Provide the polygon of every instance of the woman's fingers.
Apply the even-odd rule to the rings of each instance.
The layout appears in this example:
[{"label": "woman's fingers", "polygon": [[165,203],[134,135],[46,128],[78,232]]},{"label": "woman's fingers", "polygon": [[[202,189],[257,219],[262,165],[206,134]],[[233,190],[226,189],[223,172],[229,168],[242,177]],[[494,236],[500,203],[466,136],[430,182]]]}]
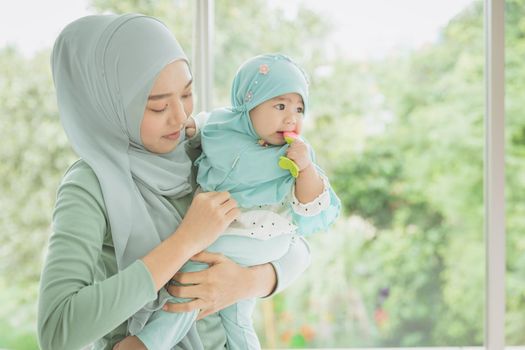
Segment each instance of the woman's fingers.
[{"label": "woman's fingers", "polygon": [[207,295],[206,291],[198,285],[192,286],[180,286],[172,285],[168,287],[168,292],[173,296],[183,298],[206,299]]},{"label": "woman's fingers", "polygon": [[[200,284],[209,280],[209,276],[210,272],[208,268],[200,271],[190,272],[179,272],[174,275],[172,279],[181,284],[187,285],[196,284]],[[227,258],[223,255],[219,253],[212,253],[205,251],[201,251],[190,258],[190,260],[207,264],[211,267],[213,265],[217,264],[226,260]]]},{"label": "woman's fingers", "polygon": [[[201,270],[203,271],[191,272],[180,272],[175,274],[172,279],[180,283],[185,285],[198,284],[202,283],[206,278],[205,274],[207,270]],[[171,285],[168,287],[172,287]]]},{"label": "woman's fingers", "polygon": [[238,206],[237,202],[232,198],[230,198],[221,205],[222,209],[223,209],[225,214],[226,214],[232,210],[237,208]]},{"label": "woman's fingers", "polygon": [[197,194],[193,199],[192,203],[180,225],[178,231],[183,232],[185,239],[192,241],[192,246],[198,251],[203,250],[216,240],[219,234],[223,232],[226,228],[235,218],[238,214],[236,202],[230,196],[229,192],[205,192]]},{"label": "woman's fingers", "polygon": [[223,204],[231,198],[231,196],[229,192],[207,192],[214,204],[215,204],[218,206],[222,205]]},{"label": "woman's fingers", "polygon": [[208,309],[201,309],[197,317],[197,320],[199,320],[206,317],[207,316],[217,311],[218,310]]},{"label": "woman's fingers", "polygon": [[225,260],[225,256],[223,254],[217,253],[213,253],[206,251],[202,251],[190,258],[190,260],[205,263],[212,265],[216,264]]},{"label": "woman's fingers", "polygon": [[235,210],[238,208],[238,204],[235,199],[232,198],[229,192],[215,192],[211,195],[213,195],[213,200],[216,205],[221,208],[222,213],[226,214],[227,219],[231,221],[238,216],[238,210]]},{"label": "woman's fingers", "polygon": [[112,350],[122,349],[124,350],[128,349],[141,350],[147,350],[146,346],[144,344],[138,337],[134,336],[128,336],[114,346]]},{"label": "woman's fingers", "polygon": [[185,312],[189,312],[195,310],[200,309],[204,307],[204,302],[200,299],[196,299],[191,301],[182,303],[167,303],[163,306],[163,310],[167,312],[174,312],[178,313]]},{"label": "woman's fingers", "polygon": [[227,212],[226,215],[226,219],[231,223],[234,219],[238,218],[241,212],[240,211],[238,208],[234,208]]},{"label": "woman's fingers", "polygon": [[177,273],[173,278],[180,283],[192,285],[168,286],[168,291],[172,296],[194,299],[186,303],[174,304],[169,304],[167,311],[174,312],[185,312],[199,309],[199,319],[225,308],[246,297],[246,289],[249,285],[249,276],[250,270],[237,264],[227,257],[221,254],[203,251],[195,255],[190,259],[208,264],[210,268],[197,272]]}]

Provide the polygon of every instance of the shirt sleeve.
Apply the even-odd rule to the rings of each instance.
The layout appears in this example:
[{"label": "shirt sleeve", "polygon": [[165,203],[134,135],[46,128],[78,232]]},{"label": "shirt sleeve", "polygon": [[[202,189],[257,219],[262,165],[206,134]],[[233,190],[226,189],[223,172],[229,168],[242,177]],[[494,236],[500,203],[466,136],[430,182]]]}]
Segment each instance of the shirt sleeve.
[{"label": "shirt sleeve", "polygon": [[210,116],[210,113],[208,112],[201,112],[194,117],[194,118],[196,126],[196,134],[199,133],[206,124],[207,123]]},{"label": "shirt sleeve", "polygon": [[195,148],[200,146],[201,138],[201,131],[204,127],[208,121],[210,114],[211,113],[206,112],[202,112],[191,118],[193,118],[194,119],[196,127],[195,135],[188,139],[188,143],[189,147]]},{"label": "shirt sleeve", "polygon": [[299,215],[307,217],[311,216],[315,216],[319,214],[323,211],[329,208],[330,204],[330,196],[329,189],[330,187],[327,178],[323,175],[321,176],[323,183],[323,191],[316,198],[311,201],[307,203],[302,203],[296,198],[295,191],[295,186],[293,187],[292,192],[292,198],[291,207],[294,212]]},{"label": "shirt sleeve", "polygon": [[277,284],[273,292],[269,296],[275,295],[288,287],[307,269],[311,262],[311,257],[310,248],[308,242],[302,237],[295,235],[293,235],[289,250],[284,256],[277,260],[272,262],[271,263],[276,273],[277,279]]},{"label": "shirt sleeve", "polygon": [[210,113],[202,112],[191,118],[195,119],[194,120],[196,125],[196,131],[194,136],[184,141],[185,145],[185,149],[188,155],[192,161],[192,164],[201,154],[201,131],[209,119]]},{"label": "shirt sleeve", "polygon": [[101,264],[104,238],[108,229],[101,193],[93,194],[93,188],[101,189],[93,172],[94,184],[90,189],[84,181],[65,181],[59,189],[53,217],[53,232],[49,241],[48,250],[41,277],[38,305],[38,337],[41,350],[79,349],[99,339],[123,323],[146,303],[156,298],[157,294],[151,274],[141,260],[137,260],[126,268],[105,279],[99,277],[106,275],[106,271],[101,271],[105,265]]},{"label": "shirt sleeve", "polygon": [[321,202],[321,206],[325,207],[322,211],[318,211],[317,215],[310,215],[306,216],[298,213],[292,209],[292,219],[297,228],[297,233],[301,235],[306,236],[321,231],[325,231],[333,224],[340,214],[341,208],[341,201],[331,187],[322,169],[316,165],[318,172],[322,178],[326,179],[325,185],[327,185],[327,188],[325,188],[326,194],[323,192],[322,196],[328,196],[323,198],[328,203]]}]

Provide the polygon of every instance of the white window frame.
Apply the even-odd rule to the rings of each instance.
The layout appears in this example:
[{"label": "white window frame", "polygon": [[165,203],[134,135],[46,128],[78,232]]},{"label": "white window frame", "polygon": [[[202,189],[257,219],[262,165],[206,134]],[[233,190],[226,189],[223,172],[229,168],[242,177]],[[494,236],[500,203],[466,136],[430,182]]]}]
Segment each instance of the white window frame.
[{"label": "white window frame", "polygon": [[212,110],[213,104],[212,88],[213,86],[213,51],[214,11],[214,0],[195,0],[195,14],[193,42],[194,49],[193,52],[193,64],[194,84],[197,98],[195,112],[208,111]]},{"label": "white window frame", "polygon": [[[504,33],[505,21],[504,16],[505,0],[484,0],[486,49],[485,54],[485,88],[486,94],[484,179],[486,267],[485,346],[486,350],[503,350],[505,346],[505,262],[506,258],[505,245],[506,236],[505,229],[505,197],[504,192],[505,178],[505,116],[504,99],[505,73],[504,64],[505,38]],[[211,110],[213,103],[212,89],[213,83],[213,49],[214,0],[196,0],[196,10],[194,43],[195,53],[193,70],[197,95],[198,96],[197,111]]]},{"label": "white window frame", "polygon": [[485,212],[486,276],[485,335],[485,346],[487,350],[501,350],[505,348],[505,263],[506,259],[505,244],[506,240],[505,223],[505,197],[504,193],[505,177],[505,110],[504,106],[505,86],[505,73],[504,62],[505,40],[504,32],[505,22],[504,16],[505,0],[485,0],[485,31],[486,35],[485,66],[486,113],[485,118],[485,168],[484,172]]}]

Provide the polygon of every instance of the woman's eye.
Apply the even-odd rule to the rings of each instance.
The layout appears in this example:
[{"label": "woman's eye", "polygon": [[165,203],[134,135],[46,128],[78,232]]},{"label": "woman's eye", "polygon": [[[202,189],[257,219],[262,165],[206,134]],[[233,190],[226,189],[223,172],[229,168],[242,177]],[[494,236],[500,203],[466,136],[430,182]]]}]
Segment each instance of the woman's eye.
[{"label": "woman's eye", "polygon": [[184,99],[191,98],[192,96],[192,92],[189,92],[189,93],[182,95],[183,100]]},{"label": "woman's eye", "polygon": [[283,104],[278,104],[274,106],[275,108],[279,110],[283,110],[285,109],[285,105]]},{"label": "woman's eye", "polygon": [[298,107],[297,110],[297,112],[302,114],[304,112],[304,108],[300,107]]},{"label": "woman's eye", "polygon": [[168,106],[167,104],[163,107],[165,108],[160,109],[156,109],[150,108],[150,110],[156,113],[161,113],[165,111],[166,111],[166,110]]}]

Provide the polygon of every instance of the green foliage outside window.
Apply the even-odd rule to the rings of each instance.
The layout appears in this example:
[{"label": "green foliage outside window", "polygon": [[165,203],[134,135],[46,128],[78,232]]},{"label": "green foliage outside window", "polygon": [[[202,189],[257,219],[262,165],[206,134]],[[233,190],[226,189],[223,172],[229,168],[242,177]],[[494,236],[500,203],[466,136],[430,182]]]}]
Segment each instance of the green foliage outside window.
[{"label": "green foliage outside window", "polygon": [[[322,48],[331,30],[330,19],[301,7],[296,18],[290,19],[261,0],[215,1],[214,93],[217,105],[228,104],[230,83],[239,64],[252,55],[276,50],[292,56],[310,73],[312,102],[306,132],[343,203],[344,213],[331,232],[311,237],[313,261],[308,273],[282,294],[262,303],[256,317],[260,337],[267,347],[470,346],[483,344],[485,246],[483,234],[484,61],[483,8],[478,0],[443,28],[439,42],[414,51],[402,51],[378,61],[356,62],[338,57],[329,60]],[[35,327],[37,287],[50,226],[55,191],[62,175],[75,157],[59,124],[49,65],[49,50],[27,60],[11,47],[0,50],[0,128],[3,137],[0,152],[0,283],[0,348],[36,349]],[[525,344],[525,312],[525,214],[525,124],[521,105],[525,98],[525,8],[523,0],[507,0],[506,36],[507,176],[507,345]],[[92,0],[94,12],[139,12],[155,16],[166,22],[192,58],[191,42],[193,17],[191,1],[140,1]]]}]

